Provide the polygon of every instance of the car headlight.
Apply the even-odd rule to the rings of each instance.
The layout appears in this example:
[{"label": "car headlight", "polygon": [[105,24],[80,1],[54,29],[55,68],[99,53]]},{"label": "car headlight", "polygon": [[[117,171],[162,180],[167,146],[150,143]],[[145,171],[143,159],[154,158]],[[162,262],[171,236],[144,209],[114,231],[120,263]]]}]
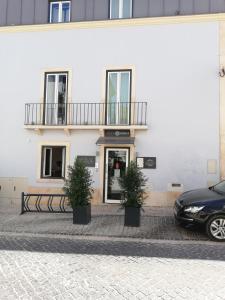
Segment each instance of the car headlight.
[{"label": "car headlight", "polygon": [[203,206],[191,206],[184,209],[185,212],[193,213],[193,214],[197,213],[203,209],[205,207]]}]

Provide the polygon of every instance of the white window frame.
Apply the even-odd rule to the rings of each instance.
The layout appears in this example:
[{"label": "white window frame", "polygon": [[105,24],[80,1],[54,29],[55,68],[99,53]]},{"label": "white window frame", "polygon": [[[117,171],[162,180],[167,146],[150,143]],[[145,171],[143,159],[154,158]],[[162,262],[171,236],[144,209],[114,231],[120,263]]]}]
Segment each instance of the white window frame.
[{"label": "white window frame", "polygon": [[65,178],[65,173],[66,159],[66,148],[67,147],[63,146],[62,155],[62,178]]},{"label": "white window frame", "polygon": [[[47,178],[52,176],[52,147],[44,147],[43,156],[43,165],[42,174],[43,178]],[[47,150],[50,150],[50,156],[49,171],[49,175],[47,175],[45,174],[46,162],[46,154]]]},{"label": "white window frame", "polygon": [[[119,0],[119,14],[118,18],[121,19],[125,18],[123,16],[123,12],[124,0]],[[133,4],[133,0],[130,0],[130,14],[129,18],[132,18]],[[112,6],[113,0],[110,0],[110,19],[115,19],[113,18],[112,17]]]},{"label": "white window frame", "polygon": [[[63,4],[69,3],[69,20],[66,22],[70,22],[71,16],[71,1],[51,1],[50,4],[50,10],[49,23],[60,23],[64,22],[62,20],[62,8]],[[52,22],[52,7],[54,4],[58,4],[59,5],[58,16],[58,21],[56,22]]]},{"label": "white window frame", "polygon": [[[120,94],[121,90],[121,74],[124,73],[129,73],[129,92],[128,103],[129,101],[128,110],[128,124],[126,125],[129,125],[130,121],[130,111],[131,93],[131,88],[132,90],[131,83],[131,78],[132,74],[131,70],[123,70],[119,71],[107,71],[107,100],[106,104],[108,107],[109,93],[109,74],[117,74],[117,90],[116,109],[116,123],[112,125],[120,125],[120,107],[119,103],[122,103],[121,100]],[[111,125],[109,121],[109,115],[107,110],[107,125]]]},{"label": "white window frame", "polygon": [[[43,179],[47,178],[52,179],[50,178],[54,179],[56,178],[52,178],[52,156],[53,148],[58,147],[62,147],[62,167],[61,178],[58,179],[62,179],[65,178],[65,173],[66,155],[66,146],[62,145],[51,145],[49,146],[43,146],[43,155],[41,156],[43,161],[42,162],[42,177]],[[46,160],[46,150],[50,150],[50,158],[49,171],[49,175],[47,175],[45,174]]]},{"label": "white window frame", "polygon": [[[49,104],[48,99],[48,85],[49,79],[48,81],[49,76],[55,76],[55,94],[54,102],[56,109],[55,108],[54,120],[54,124],[58,125],[59,124],[58,115],[58,100],[59,80],[59,76],[63,75],[66,76],[66,97],[65,106],[68,102],[68,74],[67,72],[51,73],[46,72],[45,75],[45,96],[45,105]],[[46,109],[45,116],[45,122],[48,118],[47,114],[48,114],[47,110]],[[65,118],[67,113],[67,112],[65,109]]]}]

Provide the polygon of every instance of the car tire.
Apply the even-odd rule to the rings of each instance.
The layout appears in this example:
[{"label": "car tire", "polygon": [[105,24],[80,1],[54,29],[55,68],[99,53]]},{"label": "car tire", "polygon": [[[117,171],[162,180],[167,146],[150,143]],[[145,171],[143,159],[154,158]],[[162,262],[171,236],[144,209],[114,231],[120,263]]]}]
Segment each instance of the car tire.
[{"label": "car tire", "polygon": [[206,232],[210,239],[214,241],[221,242],[225,242],[225,215],[215,215],[208,220],[206,224]]}]

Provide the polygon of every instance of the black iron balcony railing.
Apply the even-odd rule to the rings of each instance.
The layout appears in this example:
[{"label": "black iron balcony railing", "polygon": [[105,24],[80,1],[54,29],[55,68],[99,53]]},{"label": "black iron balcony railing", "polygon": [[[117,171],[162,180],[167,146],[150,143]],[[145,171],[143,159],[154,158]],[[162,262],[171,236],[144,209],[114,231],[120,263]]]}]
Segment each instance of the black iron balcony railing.
[{"label": "black iron balcony railing", "polygon": [[116,103],[69,103],[63,104],[47,103],[49,104],[41,103],[31,103],[25,104],[25,125],[44,125],[48,126],[83,125],[109,125],[113,126],[130,125],[147,125],[147,102],[118,102]]}]

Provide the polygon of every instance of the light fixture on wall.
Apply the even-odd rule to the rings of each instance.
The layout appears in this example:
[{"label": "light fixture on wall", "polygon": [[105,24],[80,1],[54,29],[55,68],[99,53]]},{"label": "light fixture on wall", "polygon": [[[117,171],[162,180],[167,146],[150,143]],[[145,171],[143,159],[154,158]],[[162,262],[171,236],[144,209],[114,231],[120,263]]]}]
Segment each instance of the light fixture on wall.
[{"label": "light fixture on wall", "polygon": [[220,77],[225,77],[225,68],[223,67],[222,67],[219,73]]}]

